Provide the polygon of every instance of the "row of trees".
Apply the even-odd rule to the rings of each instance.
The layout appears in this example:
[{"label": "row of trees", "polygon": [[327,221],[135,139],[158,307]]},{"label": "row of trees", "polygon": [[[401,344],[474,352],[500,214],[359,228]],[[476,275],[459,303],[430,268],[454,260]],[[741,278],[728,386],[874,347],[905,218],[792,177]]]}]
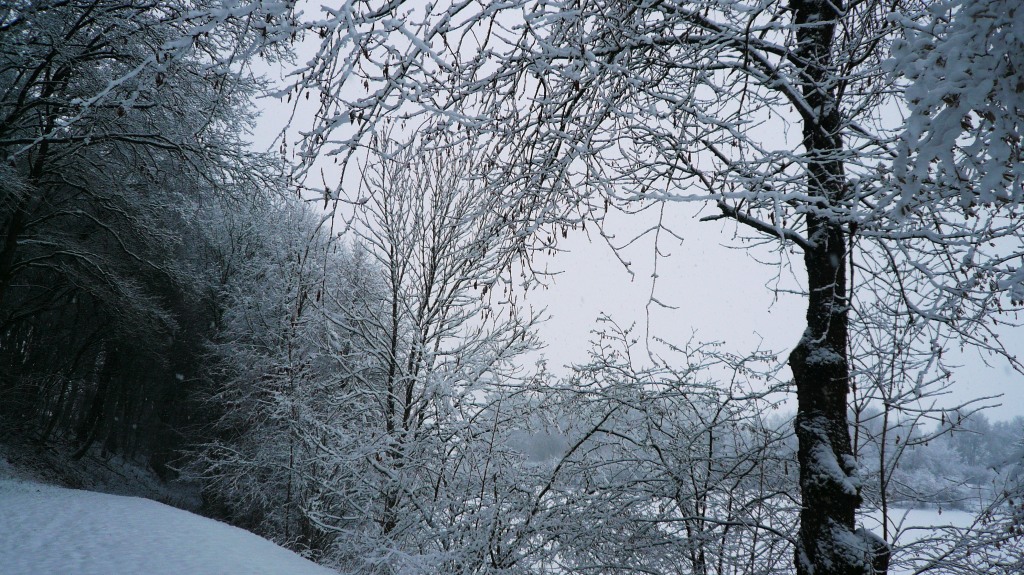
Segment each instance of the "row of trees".
[{"label": "row of trees", "polygon": [[0,410],[5,429],[40,431],[42,438],[71,437],[81,457],[94,443],[116,452],[152,456],[158,469],[182,446],[181,435],[189,426],[188,388],[199,376],[204,343],[215,332],[220,311],[219,278],[233,263],[216,259],[227,238],[216,231],[221,215],[251,204],[273,203],[266,191],[282,185],[280,165],[274,158],[251,153],[243,138],[253,119],[249,103],[258,86],[240,65],[225,61],[225,51],[244,47],[243,28],[234,25],[201,35],[182,15],[214,4],[99,0],[86,2],[8,2],[0,6],[0,281]]},{"label": "row of trees", "polygon": [[960,419],[962,414],[953,412],[948,415],[954,419],[947,429],[921,431],[906,423],[894,425],[887,435],[890,441],[890,457],[899,464],[892,464],[887,481],[890,492],[888,496],[894,505],[937,505],[948,508],[975,511],[999,496],[1011,474],[1015,473],[1022,453],[1024,421],[1019,417],[1009,421],[990,422],[983,412]]}]

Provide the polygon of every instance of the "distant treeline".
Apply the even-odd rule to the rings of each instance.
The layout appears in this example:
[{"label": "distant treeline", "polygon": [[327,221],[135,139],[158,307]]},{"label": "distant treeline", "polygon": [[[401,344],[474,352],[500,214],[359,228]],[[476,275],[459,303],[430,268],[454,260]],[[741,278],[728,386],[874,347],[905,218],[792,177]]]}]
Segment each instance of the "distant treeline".
[{"label": "distant treeline", "polygon": [[[875,476],[881,468],[886,470],[885,482],[889,502],[900,507],[937,506],[977,510],[995,499],[1010,476],[1021,473],[1024,460],[1024,417],[1018,416],[1006,421],[991,421],[983,411],[966,414],[955,410],[943,413],[925,425],[914,425],[906,420],[891,424],[884,436],[886,448],[883,454],[880,411],[874,408],[862,415],[860,422],[864,441],[859,447],[860,462]],[[867,491],[876,506],[880,497],[877,486]]]}]

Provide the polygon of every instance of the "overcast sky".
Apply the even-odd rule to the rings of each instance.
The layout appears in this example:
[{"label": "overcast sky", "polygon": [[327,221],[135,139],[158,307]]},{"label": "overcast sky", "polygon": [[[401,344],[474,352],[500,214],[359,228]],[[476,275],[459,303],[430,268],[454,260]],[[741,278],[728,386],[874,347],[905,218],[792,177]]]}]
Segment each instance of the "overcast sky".
[{"label": "overcast sky", "polygon": [[[763,260],[779,260],[767,247],[747,249],[739,237],[747,232],[726,221],[698,222],[698,206],[693,204],[671,207],[667,219],[683,237],[683,242],[662,236],[662,250],[671,254],[660,260],[656,297],[678,309],[650,308],[650,335],[683,344],[695,334],[697,340],[724,342],[724,350],[745,354],[759,346],[779,353],[780,362],[797,343],[804,327],[805,299],[784,290],[797,288],[803,270],[799,252],[792,255],[794,267],[782,269]],[[535,306],[546,306],[551,317],[539,330],[548,347],[543,352],[553,367],[585,361],[596,316],[606,312],[624,326],[635,322],[642,337],[648,322],[647,303],[651,290],[652,243],[646,240],[626,251],[626,258],[633,263],[636,273],[632,279],[602,240],[577,231],[563,243],[567,251],[549,259],[550,268],[563,270],[548,289],[529,294],[529,299]],[[953,360],[964,365],[954,373],[957,382],[943,406],[951,406],[972,398],[1002,394],[1001,405],[987,412],[991,419],[1005,419],[1024,414],[1024,377],[1011,369],[1004,360],[994,359],[988,368],[976,351],[960,355],[951,349]],[[1024,356],[1024,334],[1010,328],[1001,335],[1013,351]],[[642,230],[648,222],[626,221],[626,216],[610,223],[623,239],[630,230]]]}]

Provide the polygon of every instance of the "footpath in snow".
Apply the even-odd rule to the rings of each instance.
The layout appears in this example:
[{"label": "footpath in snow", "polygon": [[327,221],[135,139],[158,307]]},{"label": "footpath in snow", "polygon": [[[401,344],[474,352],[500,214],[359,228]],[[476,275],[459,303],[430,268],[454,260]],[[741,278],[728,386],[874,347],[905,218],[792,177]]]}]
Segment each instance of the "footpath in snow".
[{"label": "footpath in snow", "polygon": [[145,499],[69,489],[14,479],[0,478],[0,573],[7,575],[174,575],[338,575],[334,571],[324,568],[245,530]]}]

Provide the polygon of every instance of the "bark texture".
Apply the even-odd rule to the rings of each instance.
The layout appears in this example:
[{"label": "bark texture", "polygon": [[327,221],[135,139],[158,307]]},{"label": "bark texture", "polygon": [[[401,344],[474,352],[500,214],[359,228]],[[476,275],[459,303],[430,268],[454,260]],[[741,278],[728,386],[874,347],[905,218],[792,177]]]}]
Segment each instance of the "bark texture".
[{"label": "bark texture", "polygon": [[835,31],[845,8],[841,2],[822,0],[792,1],[797,43],[794,58],[803,94],[810,108],[803,113],[803,145],[808,156],[807,181],[809,195],[821,199],[815,204],[816,212],[807,216],[808,246],[804,254],[808,290],[807,329],[789,359],[797,390],[798,408],[795,424],[799,445],[800,482],[802,505],[795,561],[798,575],[862,575],[886,572],[889,554],[885,543],[867,531],[855,529],[855,513],[861,501],[847,418],[849,383],[848,331],[849,301],[847,291],[845,235],[843,222],[832,216],[830,208],[847,200],[843,162],[842,119],[832,71],[832,55]]}]

